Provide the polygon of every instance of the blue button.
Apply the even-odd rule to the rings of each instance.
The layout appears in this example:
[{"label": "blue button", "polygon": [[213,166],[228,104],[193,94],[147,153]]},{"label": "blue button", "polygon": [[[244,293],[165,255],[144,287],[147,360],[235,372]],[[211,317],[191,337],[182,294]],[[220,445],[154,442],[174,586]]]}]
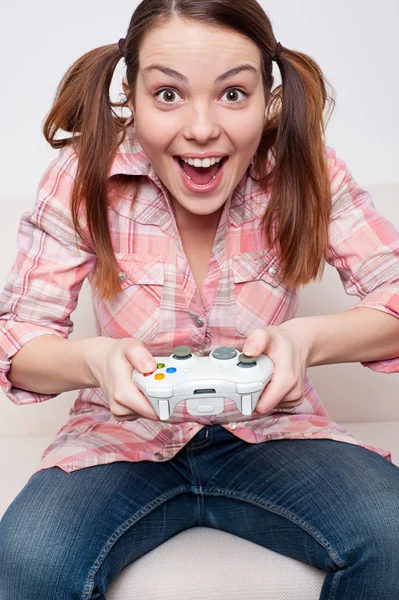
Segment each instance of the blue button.
[{"label": "blue button", "polygon": [[176,368],[170,367],[172,368],[167,368],[166,371],[168,373],[174,373],[178,370]]}]

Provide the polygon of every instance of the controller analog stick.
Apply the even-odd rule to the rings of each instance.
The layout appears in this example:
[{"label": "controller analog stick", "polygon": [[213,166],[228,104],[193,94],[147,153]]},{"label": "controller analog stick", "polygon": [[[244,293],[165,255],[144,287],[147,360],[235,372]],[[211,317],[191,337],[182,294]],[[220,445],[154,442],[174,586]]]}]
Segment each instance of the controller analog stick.
[{"label": "controller analog stick", "polygon": [[181,360],[185,360],[192,357],[192,352],[190,347],[188,346],[182,345],[174,348],[173,353],[173,359]]},{"label": "controller analog stick", "polygon": [[237,366],[243,368],[248,368],[255,367],[257,363],[258,357],[256,356],[252,357],[244,355],[246,354],[241,353],[238,358],[239,362]]}]

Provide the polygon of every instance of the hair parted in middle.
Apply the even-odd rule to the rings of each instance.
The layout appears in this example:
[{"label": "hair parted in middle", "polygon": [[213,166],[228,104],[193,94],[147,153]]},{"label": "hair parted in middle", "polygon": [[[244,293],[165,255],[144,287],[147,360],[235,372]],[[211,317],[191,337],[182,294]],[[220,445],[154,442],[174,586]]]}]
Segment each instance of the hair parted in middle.
[{"label": "hair parted in middle", "polygon": [[[144,38],[152,29],[165,24],[173,17],[228,29],[245,36],[256,44],[261,56],[262,76],[267,108],[264,129],[255,157],[255,169],[260,187],[271,196],[261,223],[266,238],[278,253],[285,285],[296,288],[322,276],[328,251],[328,229],[331,211],[331,185],[329,180],[324,135],[335,104],[332,90],[319,66],[310,56],[278,45],[268,16],[257,0],[143,0],[133,13],[124,42],[124,55],[129,92],[125,102],[111,102],[110,85],[116,67],[122,56],[120,45],[116,43],[97,48],[85,54],[72,65],[61,80],[54,103],[44,122],[43,131],[48,142],[56,149],[72,143],[76,149],[78,167],[71,195],[71,207],[75,229],[80,235],[79,214],[84,209],[93,247],[97,257],[95,286],[104,298],[110,298],[121,290],[108,221],[108,200],[109,174],[113,159],[127,128],[133,123],[133,117],[121,117],[114,110],[135,101],[135,89],[139,68],[139,51]],[[278,48],[280,55],[276,57],[282,83],[273,89],[272,60]],[[55,138],[60,130],[73,135],[63,139]],[[271,155],[276,163],[272,170],[266,169]]]}]

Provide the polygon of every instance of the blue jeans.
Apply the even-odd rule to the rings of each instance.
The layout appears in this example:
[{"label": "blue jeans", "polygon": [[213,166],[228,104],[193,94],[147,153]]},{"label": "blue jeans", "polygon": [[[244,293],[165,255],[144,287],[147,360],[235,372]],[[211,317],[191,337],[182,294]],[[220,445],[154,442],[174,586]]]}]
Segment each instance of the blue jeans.
[{"label": "blue jeans", "polygon": [[0,524],[0,600],[75,600],[104,599],[110,581],[127,565],[185,529],[202,526],[223,530],[314,566],[327,572],[320,598],[326,600],[397,600],[399,596],[399,468],[376,453],[355,445],[326,439],[278,440],[249,445],[219,425],[207,425],[175,457],[165,462],[117,462],[79,470],[68,474],[56,467],[35,473],[6,512]]}]

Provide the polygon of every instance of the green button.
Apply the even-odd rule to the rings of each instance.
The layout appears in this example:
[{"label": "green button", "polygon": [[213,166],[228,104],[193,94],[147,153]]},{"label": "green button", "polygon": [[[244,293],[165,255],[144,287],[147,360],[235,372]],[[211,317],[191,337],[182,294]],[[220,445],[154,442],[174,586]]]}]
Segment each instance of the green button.
[{"label": "green button", "polygon": [[160,369],[165,368],[165,364],[163,363],[157,363],[157,369]]}]

